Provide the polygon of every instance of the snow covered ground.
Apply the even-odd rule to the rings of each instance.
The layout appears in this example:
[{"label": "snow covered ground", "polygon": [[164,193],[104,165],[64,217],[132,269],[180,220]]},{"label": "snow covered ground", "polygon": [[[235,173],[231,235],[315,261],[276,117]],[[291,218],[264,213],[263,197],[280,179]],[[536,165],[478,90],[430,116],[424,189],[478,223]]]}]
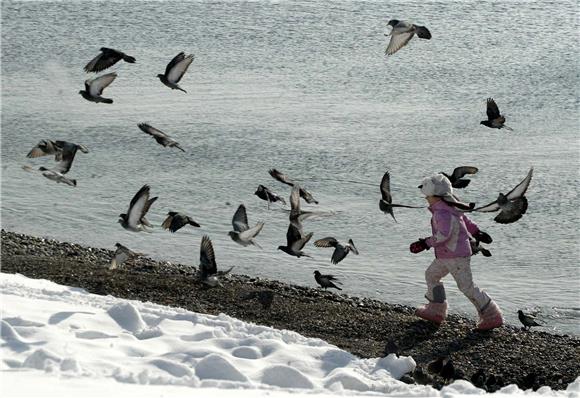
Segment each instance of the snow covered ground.
[{"label": "snow covered ground", "polygon": [[[0,392],[1,397],[32,396],[53,397],[80,396],[119,396],[160,397],[203,396],[240,398],[262,396],[274,397],[329,396],[451,396],[485,393],[465,381],[457,381],[439,391],[427,386],[407,385],[396,379],[414,369],[415,363],[411,357],[397,357],[392,354],[385,358],[360,359],[319,339],[307,338],[294,332],[250,324],[224,315],[212,316],[159,305],[90,294],[81,289],[62,286],[49,281],[28,279],[20,275],[0,274],[1,297]],[[565,391],[555,392],[546,386],[535,393],[521,391],[514,385],[503,388],[498,395],[509,395],[580,396],[580,378]]]}]

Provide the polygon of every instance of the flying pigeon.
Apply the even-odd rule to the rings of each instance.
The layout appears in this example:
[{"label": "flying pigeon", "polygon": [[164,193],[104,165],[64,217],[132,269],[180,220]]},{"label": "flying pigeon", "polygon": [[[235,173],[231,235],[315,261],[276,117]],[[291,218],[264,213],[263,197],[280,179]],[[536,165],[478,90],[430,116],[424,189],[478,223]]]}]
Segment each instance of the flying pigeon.
[{"label": "flying pigeon", "polygon": [[235,213],[232,220],[233,230],[228,232],[228,234],[233,241],[243,246],[254,245],[261,249],[261,247],[254,239],[260,232],[264,226],[264,222],[259,222],[253,227],[249,229],[247,214],[245,206],[241,204]]},{"label": "flying pigeon", "polygon": [[322,274],[317,270],[315,271],[314,272],[314,276],[317,283],[325,290],[327,290],[327,288],[334,288],[338,290],[343,290],[339,287],[333,282],[335,282],[338,284],[342,285],[342,284],[335,276],[328,274],[326,275]]},{"label": "flying pigeon", "polygon": [[73,143],[65,141],[42,140],[28,153],[27,157],[32,158],[55,154],[55,160],[59,162],[52,170],[65,175],[70,169],[76,153],[79,149],[84,153],[89,153],[88,149],[83,145]]},{"label": "flying pigeon", "polygon": [[383,176],[381,181],[380,188],[382,198],[379,202],[379,206],[380,210],[387,214],[391,215],[395,222],[397,222],[393,212],[393,207],[416,208],[423,208],[421,207],[411,206],[396,204],[392,204],[392,197],[390,187],[390,174],[388,170]]},{"label": "flying pigeon", "polygon": [[474,174],[478,172],[478,168],[471,166],[461,166],[454,169],[453,174],[449,175],[443,172],[440,173],[444,175],[450,180],[453,188],[457,188],[459,189],[464,188],[468,186],[471,180],[462,178],[467,174]]},{"label": "flying pigeon", "polygon": [[504,224],[512,223],[520,219],[526,212],[528,205],[527,198],[524,196],[532,179],[533,169],[532,167],[525,178],[513,189],[506,195],[500,193],[497,200],[487,205],[473,209],[473,211],[486,212],[495,212],[501,209],[501,211],[494,219],[496,222]]},{"label": "flying pigeon", "polygon": [[[221,285],[218,279],[217,263],[216,263],[214,251],[212,243],[208,236],[204,235],[202,238],[200,249],[200,262],[199,269],[201,282],[211,287],[221,286]],[[230,269],[224,272],[218,274],[223,275],[228,274],[233,268],[232,266]]]},{"label": "flying pigeon", "polygon": [[387,36],[392,36],[385,52],[386,55],[391,55],[395,53],[409,42],[415,34],[422,39],[431,39],[431,34],[427,28],[423,26],[415,25],[409,22],[392,19],[387,24],[393,28]]},{"label": "flying pigeon", "polygon": [[274,203],[278,201],[280,201],[285,205],[287,204],[286,203],[284,199],[277,194],[273,192],[268,188],[260,184],[254,194],[260,198],[268,203],[268,209],[270,204],[270,203]]},{"label": "flying pigeon", "polygon": [[520,321],[524,326],[524,330],[528,330],[533,326],[542,326],[542,325],[536,322],[536,317],[533,317],[535,316],[529,314],[525,314],[522,310],[518,310],[518,318]]},{"label": "flying pigeon", "polygon": [[141,253],[134,252],[123,245],[117,242],[115,245],[117,249],[116,250],[110,264],[109,269],[116,269],[122,265],[125,261],[131,258],[141,255]]},{"label": "flying pigeon", "polygon": [[116,63],[122,59],[126,62],[131,63],[135,63],[135,58],[124,53],[120,51],[113,49],[102,47],[100,49],[101,53],[91,60],[84,68],[85,72],[99,72],[104,70],[108,68]]},{"label": "flying pigeon", "polygon": [[48,169],[44,167],[39,167],[38,170],[34,170],[31,166],[26,165],[26,166],[21,167],[25,170],[30,172],[39,171],[46,178],[56,182],[76,187],[77,183],[77,179],[71,179],[65,176],[59,172],[55,170]]},{"label": "flying pigeon", "polygon": [[[269,169],[269,173],[272,177],[280,182],[293,187],[296,183],[291,180],[288,176],[282,173],[276,169]],[[301,197],[309,204],[318,204],[319,202],[313,197],[311,193],[301,187],[299,191]]]},{"label": "flying pigeon", "polygon": [[289,223],[288,231],[286,235],[287,241],[287,246],[278,246],[278,250],[281,250],[288,254],[292,256],[300,257],[303,256],[308,257],[312,257],[302,252],[302,250],[306,244],[311,238],[314,234],[311,232],[305,236],[303,232],[301,223],[298,221]]},{"label": "flying pigeon", "polygon": [[181,80],[183,76],[194,59],[193,54],[185,56],[184,52],[181,52],[173,58],[167,66],[164,74],[158,74],[157,76],[163,84],[172,89],[176,89],[182,91],[186,93],[186,90],[182,89],[177,83]]},{"label": "flying pigeon", "polygon": [[170,136],[146,123],[141,123],[137,125],[141,130],[147,134],[152,136],[159,144],[165,147],[175,147],[179,149],[184,152],[186,151],[181,147],[177,141],[173,140]]},{"label": "flying pigeon", "polygon": [[337,264],[345,258],[350,251],[351,251],[356,255],[360,254],[356,248],[352,239],[349,239],[348,243],[344,244],[340,243],[333,237],[327,237],[318,240],[313,243],[317,247],[334,247],[335,249],[332,255],[331,260],[332,264]]},{"label": "flying pigeon", "polygon": [[31,149],[27,155],[28,158],[35,158],[47,155],[52,155],[62,150],[57,145],[55,141],[42,139],[37,145]]},{"label": "flying pigeon", "polygon": [[124,229],[134,232],[144,231],[149,232],[144,226],[151,227],[152,226],[145,217],[151,206],[157,199],[159,197],[156,197],[149,199],[150,193],[150,188],[148,185],[144,185],[135,195],[131,201],[127,213],[123,213],[119,215],[120,219],[118,221]]},{"label": "flying pigeon", "polygon": [[509,130],[514,130],[504,124],[506,119],[503,115],[501,115],[498,107],[496,103],[492,98],[487,98],[487,114],[488,120],[481,121],[480,124],[490,128],[496,128],[498,129],[505,128]]},{"label": "flying pigeon", "polygon": [[114,100],[102,97],[103,90],[107,87],[116,79],[117,75],[115,72],[113,72],[91,79],[85,80],[85,90],[80,90],[79,93],[87,100],[92,102],[112,104]]},{"label": "flying pigeon", "polygon": [[187,215],[181,213],[175,212],[168,212],[167,217],[162,224],[162,228],[168,230],[173,233],[180,229],[186,225],[191,225],[195,227],[200,227],[200,225]]}]

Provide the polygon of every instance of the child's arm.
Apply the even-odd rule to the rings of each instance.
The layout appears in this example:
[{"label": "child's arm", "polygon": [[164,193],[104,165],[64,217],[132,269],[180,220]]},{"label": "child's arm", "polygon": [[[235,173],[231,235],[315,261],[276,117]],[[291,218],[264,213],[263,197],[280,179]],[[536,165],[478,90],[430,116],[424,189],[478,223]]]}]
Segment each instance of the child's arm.
[{"label": "child's arm", "polygon": [[464,214],[463,213],[462,217],[468,231],[472,236],[476,234],[480,231],[479,227],[470,219]]},{"label": "child's arm", "polygon": [[444,244],[450,239],[453,229],[457,229],[459,225],[457,217],[453,217],[451,213],[446,211],[434,212],[433,219],[435,232],[433,236],[427,238],[425,242],[429,247],[436,247],[440,246]]}]

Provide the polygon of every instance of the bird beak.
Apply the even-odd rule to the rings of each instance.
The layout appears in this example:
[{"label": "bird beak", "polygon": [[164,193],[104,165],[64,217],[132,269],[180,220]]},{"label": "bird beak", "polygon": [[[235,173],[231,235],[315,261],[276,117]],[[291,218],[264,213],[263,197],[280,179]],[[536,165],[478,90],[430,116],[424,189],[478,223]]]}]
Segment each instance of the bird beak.
[{"label": "bird beak", "polygon": [[419,189],[423,188],[422,187],[422,184],[418,186]]}]

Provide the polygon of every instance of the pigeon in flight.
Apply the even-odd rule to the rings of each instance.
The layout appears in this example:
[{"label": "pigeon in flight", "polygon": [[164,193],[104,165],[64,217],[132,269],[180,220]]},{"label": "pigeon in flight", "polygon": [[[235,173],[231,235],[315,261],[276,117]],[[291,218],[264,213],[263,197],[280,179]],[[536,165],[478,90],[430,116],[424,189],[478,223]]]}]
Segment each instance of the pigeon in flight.
[{"label": "pigeon in flight", "polygon": [[45,178],[49,179],[58,183],[62,183],[67,185],[76,187],[77,183],[77,179],[71,179],[65,176],[59,172],[54,170],[48,169],[44,167],[39,167],[38,170],[34,170],[31,166],[26,165],[26,166],[21,167],[25,170],[30,172],[39,171]]},{"label": "pigeon in flight", "polygon": [[390,187],[390,174],[388,170],[383,176],[381,181],[380,188],[382,198],[379,202],[379,206],[380,210],[387,214],[391,215],[395,222],[397,222],[393,212],[393,207],[416,208],[421,208],[423,207],[410,206],[406,205],[394,204],[392,202],[392,197]]},{"label": "pigeon in flight", "polygon": [[311,238],[314,234],[311,232],[305,236],[303,232],[301,223],[298,221],[289,223],[288,231],[286,235],[287,241],[287,246],[278,246],[278,250],[281,250],[290,255],[300,258],[301,256],[312,257],[302,252],[302,250],[306,244]]},{"label": "pigeon in flight", "polygon": [[467,174],[474,174],[478,172],[478,168],[471,166],[461,166],[454,169],[453,174],[449,175],[443,172],[440,172],[449,179],[451,183],[453,188],[460,188],[458,189],[464,188],[468,186],[471,180],[462,178]]},{"label": "pigeon in flight", "polygon": [[301,229],[301,222],[309,218],[319,216],[323,216],[331,214],[331,213],[322,212],[302,211],[300,204],[300,193],[301,189],[299,185],[295,184],[292,189],[290,197],[290,202],[291,208],[290,212],[289,219],[291,223],[295,223],[298,228]]},{"label": "pigeon in flight", "polygon": [[64,141],[41,140],[28,154],[27,157],[32,158],[55,154],[55,160],[59,162],[52,170],[63,175],[67,173],[70,169],[76,153],[79,149],[84,153],[89,153],[88,149],[82,145]]},{"label": "pigeon in flight", "polygon": [[136,253],[129,249],[125,246],[119,243],[115,243],[116,250],[110,264],[109,269],[116,269],[122,265],[126,260],[142,255],[141,253]]},{"label": "pigeon in flight", "polygon": [[340,243],[333,237],[327,237],[318,240],[313,243],[317,247],[322,247],[326,248],[330,247],[334,247],[335,249],[332,255],[331,260],[332,264],[337,264],[341,261],[346,257],[348,253],[352,251],[356,255],[360,254],[356,248],[352,239],[349,239],[348,243],[344,244]]},{"label": "pigeon in flight", "polygon": [[[282,173],[276,169],[269,169],[269,173],[272,177],[280,182],[293,187],[296,183],[291,180],[288,176]],[[319,202],[313,197],[311,193],[301,187],[299,191],[301,197],[309,204],[319,204]]]},{"label": "pigeon in flight", "polygon": [[285,206],[287,204],[286,203],[284,199],[277,194],[273,192],[268,188],[260,184],[254,194],[260,198],[268,203],[268,209],[270,204],[270,203],[274,203],[278,201],[282,202]]},{"label": "pigeon in flight", "polygon": [[261,247],[254,239],[260,232],[264,226],[264,222],[258,222],[253,228],[249,228],[246,209],[244,205],[240,204],[232,219],[233,231],[229,231],[228,234],[233,241],[245,247],[249,245],[254,245],[261,249]]},{"label": "pigeon in flight", "polygon": [[124,53],[120,51],[113,49],[102,47],[100,49],[101,53],[91,60],[84,68],[85,72],[99,72],[104,70],[110,67],[122,59],[126,62],[131,63],[135,63],[135,58]]},{"label": "pigeon in flight", "polygon": [[165,147],[175,147],[179,149],[184,152],[186,151],[180,146],[178,142],[173,139],[163,132],[157,129],[146,123],[141,123],[137,125],[141,130],[147,134],[152,136],[159,144]]},{"label": "pigeon in flight", "polygon": [[164,74],[158,74],[157,76],[163,84],[172,89],[176,89],[182,91],[186,93],[186,90],[182,89],[177,83],[181,80],[183,76],[194,59],[193,54],[185,56],[184,52],[181,52],[173,58],[167,66]]},{"label": "pigeon in flight", "polygon": [[[200,263],[199,267],[201,282],[211,287],[221,286],[218,279],[217,263],[216,263],[214,251],[212,243],[208,236],[204,235],[202,238],[200,249]],[[233,268],[232,266],[228,271],[218,273],[221,275],[227,275]]]},{"label": "pigeon in flight", "polygon": [[524,196],[532,179],[533,169],[532,167],[525,178],[513,189],[506,195],[500,193],[495,201],[484,206],[473,209],[473,211],[486,212],[495,212],[501,209],[501,211],[494,219],[496,222],[504,224],[512,223],[520,219],[526,212],[528,205],[527,198]]},{"label": "pigeon in flight", "polygon": [[525,314],[522,310],[518,310],[518,318],[520,321],[524,326],[524,330],[528,330],[533,326],[542,326],[541,324],[537,323],[536,318],[535,316],[529,314]]},{"label": "pigeon in flight", "polygon": [[181,213],[175,212],[168,212],[167,217],[162,224],[162,228],[168,230],[173,233],[174,233],[186,225],[191,225],[195,227],[200,227],[200,225],[187,215]]},{"label": "pigeon in flight", "polygon": [[119,215],[120,219],[118,221],[124,229],[134,232],[139,232],[144,231],[149,232],[144,226],[151,227],[152,226],[145,217],[151,206],[157,199],[159,197],[156,197],[149,199],[150,195],[150,188],[148,185],[144,185],[135,195],[131,201],[127,213]]},{"label": "pigeon in flight", "polygon": [[509,130],[514,130],[504,124],[506,119],[503,115],[501,115],[498,107],[496,103],[492,98],[487,98],[487,114],[488,120],[481,121],[480,124],[490,128],[496,128],[498,129],[505,128]]},{"label": "pigeon in flight", "polygon": [[112,72],[95,78],[86,80],[85,83],[85,90],[80,90],[79,93],[82,97],[91,102],[112,104],[113,100],[109,98],[102,97],[103,90],[107,87],[116,79],[117,75],[115,72]]},{"label": "pigeon in flight", "polygon": [[314,276],[317,283],[325,290],[327,290],[327,288],[334,288],[338,290],[342,290],[341,288],[337,286],[334,282],[341,285],[343,284],[334,276],[329,274],[322,274],[317,270],[315,271],[314,272]]},{"label": "pigeon in flight", "polygon": [[385,52],[386,55],[391,55],[395,53],[409,42],[415,34],[422,39],[431,39],[431,34],[427,28],[423,26],[415,25],[409,22],[392,19],[387,24],[393,28],[387,36],[392,36]]},{"label": "pigeon in flight", "polygon": [[28,158],[35,158],[47,155],[52,155],[62,150],[57,145],[55,141],[42,139],[37,145],[31,149],[27,155]]}]

